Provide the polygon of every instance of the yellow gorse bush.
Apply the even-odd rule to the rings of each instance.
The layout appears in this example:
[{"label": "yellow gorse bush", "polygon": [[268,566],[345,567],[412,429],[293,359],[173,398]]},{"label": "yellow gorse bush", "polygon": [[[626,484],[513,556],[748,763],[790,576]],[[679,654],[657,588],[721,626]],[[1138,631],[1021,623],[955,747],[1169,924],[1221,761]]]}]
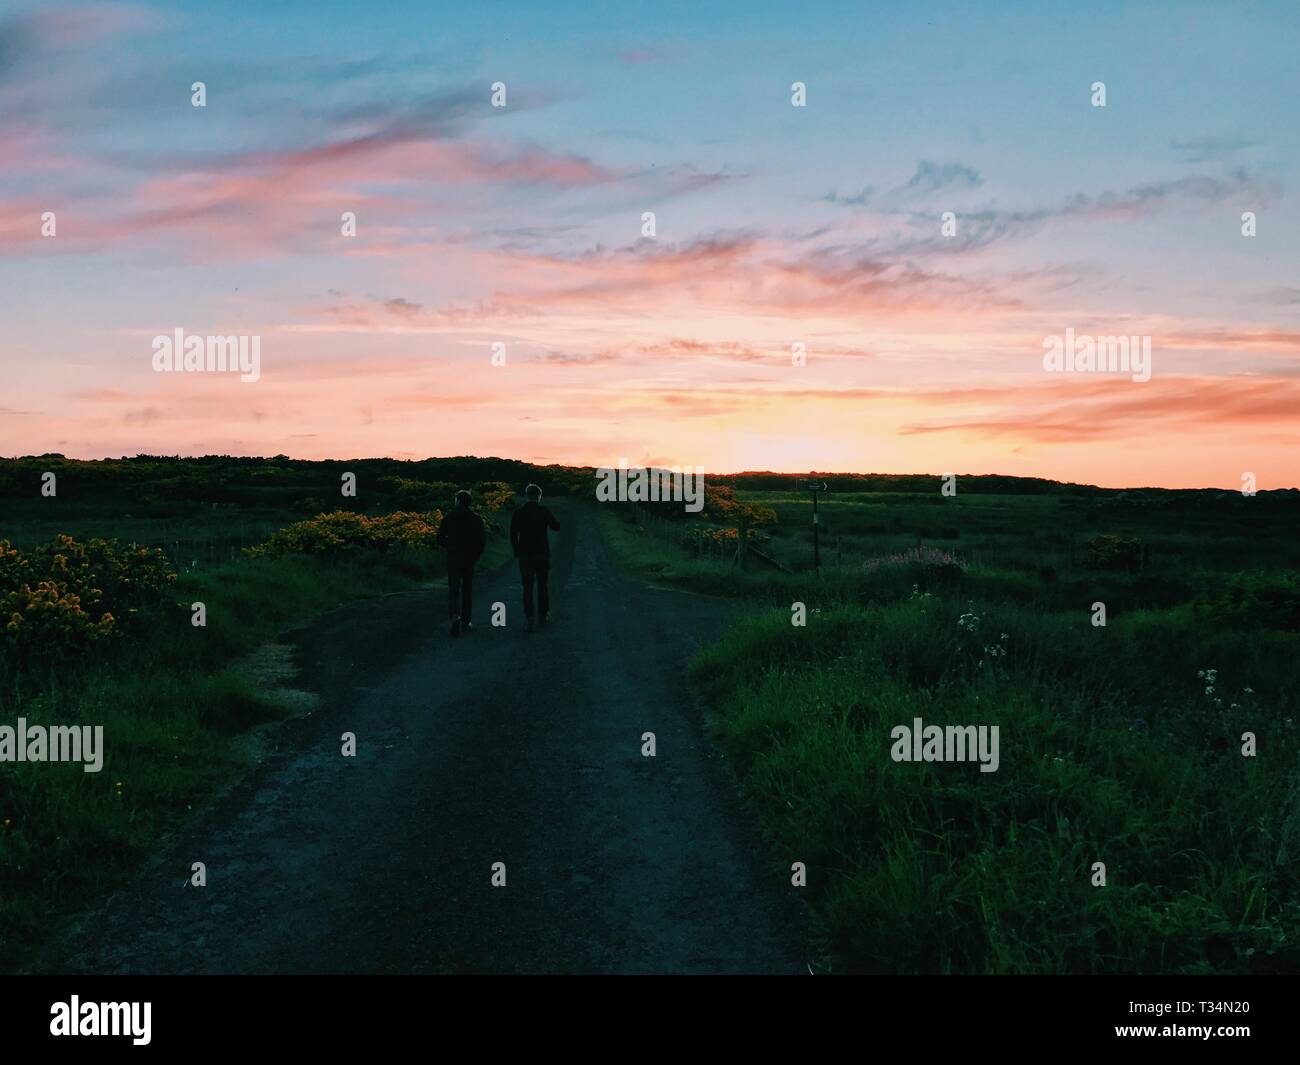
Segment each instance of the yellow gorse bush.
[{"label": "yellow gorse bush", "polygon": [[265,543],[244,550],[250,557],[277,558],[287,554],[332,555],[348,554],[365,549],[386,550],[399,547],[436,548],[436,534],[442,519],[442,513],[436,510],[429,513],[398,512],[373,518],[350,511],[337,511],[292,524],[274,533]]},{"label": "yellow gorse bush", "polygon": [[509,483],[498,481],[491,482],[481,482],[472,489],[473,505],[477,510],[494,512],[503,509],[512,503],[516,497],[516,491]]},{"label": "yellow gorse bush", "polygon": [[[436,534],[442,519],[442,510],[434,508],[421,512],[406,510],[376,517],[343,510],[320,514],[311,519],[295,523],[279,530],[263,543],[244,550],[250,557],[277,558],[289,554],[325,555],[344,555],[364,549],[386,550],[399,547],[436,548]],[[397,477],[387,477],[380,483],[421,506],[431,498],[451,500],[456,490],[455,485],[439,482],[419,482]],[[471,490],[474,508],[481,513],[501,511],[515,499],[515,489],[505,481],[477,483]],[[488,518],[489,529],[496,528]]]},{"label": "yellow gorse bush", "polygon": [[62,534],[49,543],[23,552],[6,540],[0,540],[0,646],[8,656],[25,657],[46,653],[61,653],[82,648],[112,636],[137,620],[136,616],[161,606],[176,573],[161,550],[96,538],[83,543]]},{"label": "yellow gorse bush", "polygon": [[[451,507],[456,493],[462,486],[448,482],[425,482],[398,476],[388,476],[379,479],[379,486],[395,495],[397,505],[409,510],[429,511],[439,507]],[[516,489],[504,481],[486,481],[469,486],[473,501],[472,506],[481,513],[501,510],[513,502],[517,494]]]}]

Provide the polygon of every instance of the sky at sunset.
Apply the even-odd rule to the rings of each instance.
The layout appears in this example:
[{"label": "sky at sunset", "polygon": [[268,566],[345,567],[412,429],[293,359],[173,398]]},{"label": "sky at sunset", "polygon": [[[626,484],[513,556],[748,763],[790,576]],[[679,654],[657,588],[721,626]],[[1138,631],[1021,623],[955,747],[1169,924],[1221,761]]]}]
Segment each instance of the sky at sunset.
[{"label": "sky at sunset", "polygon": [[[747,469],[1026,475],[1107,485],[1239,488],[1248,470],[1263,489],[1300,485],[1300,83],[1300,4],[1286,3],[801,4],[313,3],[0,4],[0,455],[279,454],[310,458],[494,455],[540,463],[697,465],[712,473]],[[185,333],[261,336],[261,377],[153,371],[153,337]],[[1044,338],[1074,334],[1151,336],[1152,376],[1044,371]],[[792,106],[792,83],[806,84],[806,107]],[[195,81],[206,84],[206,107],[190,103]],[[341,233],[343,212],[356,213],[356,236]],[[492,106],[493,83],[505,83],[506,107]],[[1256,236],[1243,236],[1243,212],[1256,214]],[[1105,82],[1106,107],[1092,106],[1096,81]]]}]

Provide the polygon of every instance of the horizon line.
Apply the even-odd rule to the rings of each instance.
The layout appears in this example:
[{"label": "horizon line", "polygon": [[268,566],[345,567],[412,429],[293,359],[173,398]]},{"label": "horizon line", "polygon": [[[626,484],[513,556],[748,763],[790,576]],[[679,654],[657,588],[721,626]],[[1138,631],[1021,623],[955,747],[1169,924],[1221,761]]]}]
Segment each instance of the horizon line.
[{"label": "horizon line", "polygon": [[[371,462],[379,461],[413,463],[444,461],[514,462],[539,469],[595,470],[619,467],[555,462],[545,463],[496,455],[428,455],[421,458],[399,458],[391,455],[353,456],[342,458],[299,458],[283,453],[272,455],[239,455],[220,453],[197,455],[166,455],[141,452],[135,455],[105,456],[82,458],[57,452],[47,452],[37,455],[0,456],[0,462],[55,458],[76,462],[111,462],[144,459],[162,459],[180,461],[196,461],[204,459],[237,459],[269,461],[279,459],[305,463]],[[1036,482],[1065,487],[1094,489],[1101,491],[1194,492],[1212,491],[1240,495],[1240,487],[1227,488],[1217,485],[1178,488],[1148,485],[1104,485],[1006,473],[933,473],[925,472],[891,473],[856,470],[800,470],[794,471],[746,469],[741,471],[715,472],[701,471],[704,476],[723,479],[748,476],[807,477],[874,477],[904,479],[911,478],[942,478],[951,474],[959,478],[1000,478],[1020,482]],[[1257,489],[1254,494],[1277,492],[1300,492],[1300,485]],[[673,469],[660,463],[640,466],[628,465],[628,469]]]}]

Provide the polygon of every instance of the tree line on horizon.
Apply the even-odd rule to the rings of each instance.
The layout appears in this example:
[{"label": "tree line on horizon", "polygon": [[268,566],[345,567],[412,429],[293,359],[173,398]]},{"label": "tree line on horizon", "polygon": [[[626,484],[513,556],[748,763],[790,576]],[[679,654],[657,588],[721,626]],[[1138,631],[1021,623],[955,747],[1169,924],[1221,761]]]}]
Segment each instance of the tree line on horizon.
[{"label": "tree line on horizon", "polygon": [[[250,489],[304,489],[328,494],[343,472],[354,472],[360,480],[373,484],[384,478],[462,485],[501,481],[518,488],[535,481],[550,495],[584,495],[592,488],[596,467],[553,464],[544,466],[506,458],[465,456],[411,460],[387,458],[295,459],[285,455],[265,457],[214,455],[191,457],[142,454],[130,457],[82,460],[51,453],[0,459],[0,498],[25,498],[39,492],[42,474],[52,472],[79,497],[116,496],[133,486],[141,489],[140,502],[167,501],[240,502]],[[1179,500],[1250,498],[1220,489],[1107,488],[1042,478],[995,474],[957,476],[957,494],[1063,495],[1140,504]],[[796,474],[764,471],[706,474],[707,481],[744,491],[799,491],[803,480],[812,479],[825,483],[828,493],[939,493],[944,478],[935,474],[823,473]],[[1300,488],[1260,490],[1256,500],[1292,502],[1300,499]]]}]

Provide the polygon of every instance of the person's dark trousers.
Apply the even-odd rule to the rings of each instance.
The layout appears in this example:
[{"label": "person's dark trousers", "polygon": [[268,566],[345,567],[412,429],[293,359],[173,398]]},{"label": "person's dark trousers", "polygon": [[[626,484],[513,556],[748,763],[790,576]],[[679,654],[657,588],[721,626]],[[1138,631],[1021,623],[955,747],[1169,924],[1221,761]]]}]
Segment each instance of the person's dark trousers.
[{"label": "person's dark trousers", "polygon": [[549,612],[549,592],[548,588],[549,568],[549,554],[527,556],[520,556],[518,561],[523,584],[525,616],[529,619],[534,618],[534,579],[537,587],[537,606],[540,618],[546,619]]},{"label": "person's dark trousers", "polygon": [[448,563],[449,616],[452,621],[458,617],[465,622],[471,621],[474,562],[449,558]]}]

